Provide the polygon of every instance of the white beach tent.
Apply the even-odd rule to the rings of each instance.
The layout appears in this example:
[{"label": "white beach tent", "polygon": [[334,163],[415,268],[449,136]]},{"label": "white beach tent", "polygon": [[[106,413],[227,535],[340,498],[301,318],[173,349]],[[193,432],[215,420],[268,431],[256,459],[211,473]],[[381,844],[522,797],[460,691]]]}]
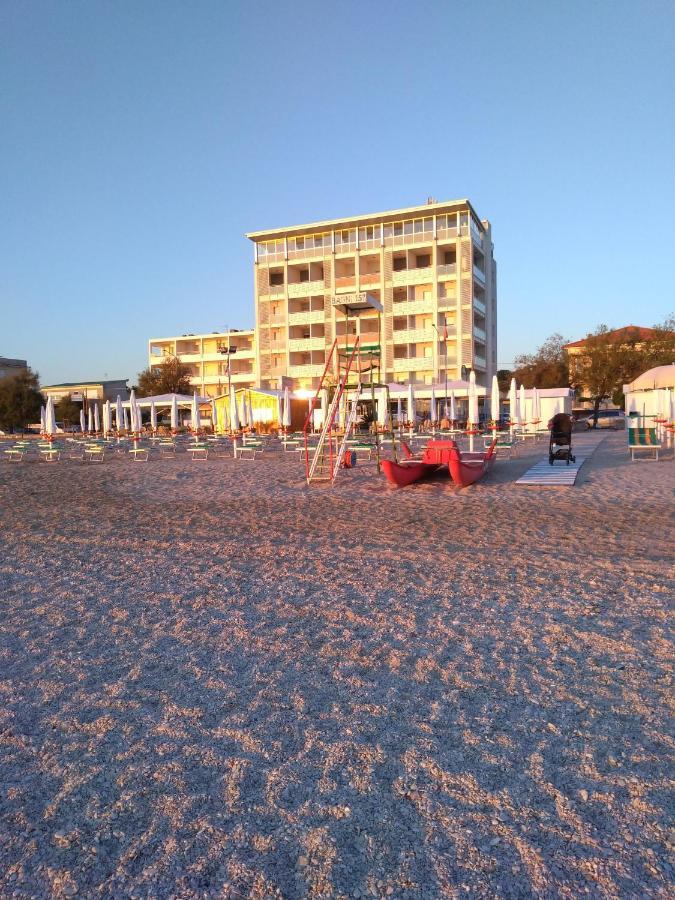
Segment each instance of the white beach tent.
[{"label": "white beach tent", "polygon": [[[631,411],[638,414],[629,420],[629,425],[635,426],[639,425],[646,426],[651,425],[654,417],[662,419],[666,403],[669,407],[671,401],[670,394],[675,388],[675,363],[667,365],[657,366],[643,373],[629,384],[623,386],[623,391],[625,398],[625,406],[627,415]],[[664,417],[670,417],[669,413]]]},{"label": "white beach tent", "polygon": [[45,434],[51,436],[56,433],[56,424],[53,398],[49,396],[47,401],[45,413]]},{"label": "white beach tent", "polygon": [[80,427],[81,432],[84,433],[86,432],[86,418],[85,413],[83,408],[82,408],[79,415]]}]

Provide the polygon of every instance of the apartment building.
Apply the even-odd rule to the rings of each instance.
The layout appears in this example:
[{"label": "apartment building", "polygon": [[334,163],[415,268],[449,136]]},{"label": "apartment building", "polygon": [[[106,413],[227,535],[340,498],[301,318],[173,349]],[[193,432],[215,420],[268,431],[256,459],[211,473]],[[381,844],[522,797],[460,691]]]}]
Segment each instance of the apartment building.
[{"label": "apartment building", "polygon": [[202,396],[215,397],[228,391],[230,384],[239,387],[254,387],[257,383],[255,333],[253,329],[198,334],[185,334],[180,336],[150,339],[148,345],[149,368],[157,367],[169,356],[176,356],[189,368],[191,385]]},{"label": "apartment building", "polygon": [[[490,223],[480,219],[467,199],[444,202],[431,201],[421,206],[246,234],[253,243],[256,322],[256,359],[259,384],[264,388],[279,388],[287,382],[295,389],[316,387],[335,337],[360,334],[361,343],[380,350],[380,380],[390,382],[428,384],[457,379],[473,367],[479,384],[487,385],[497,367],[496,274]],[[370,309],[347,321],[340,311],[342,300],[366,291],[384,311]]]}]

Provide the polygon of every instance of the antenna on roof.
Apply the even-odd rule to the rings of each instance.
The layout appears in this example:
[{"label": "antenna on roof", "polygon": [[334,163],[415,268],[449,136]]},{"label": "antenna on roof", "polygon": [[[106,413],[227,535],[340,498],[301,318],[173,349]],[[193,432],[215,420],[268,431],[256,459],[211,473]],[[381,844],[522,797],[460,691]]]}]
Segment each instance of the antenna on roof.
[{"label": "antenna on roof", "polygon": [[427,205],[432,205],[438,202],[437,199],[431,196],[427,196]]}]

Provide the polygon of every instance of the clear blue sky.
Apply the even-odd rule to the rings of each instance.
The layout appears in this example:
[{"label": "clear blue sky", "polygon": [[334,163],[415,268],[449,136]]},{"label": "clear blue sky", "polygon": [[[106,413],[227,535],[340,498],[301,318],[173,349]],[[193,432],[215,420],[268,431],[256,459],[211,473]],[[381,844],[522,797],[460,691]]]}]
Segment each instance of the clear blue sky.
[{"label": "clear blue sky", "polygon": [[148,337],[253,325],[251,248],[244,231],[422,203],[428,198],[470,197],[480,216],[491,219],[499,268],[499,363],[508,365],[517,353],[532,350],[555,330],[575,339],[600,323],[652,325],[674,309],[675,4],[670,0],[591,2],[373,2],[307,3],[144,0],[41,2],[3,0],[0,9],[0,355],[26,357],[46,382],[99,377],[131,377],[145,366]]}]

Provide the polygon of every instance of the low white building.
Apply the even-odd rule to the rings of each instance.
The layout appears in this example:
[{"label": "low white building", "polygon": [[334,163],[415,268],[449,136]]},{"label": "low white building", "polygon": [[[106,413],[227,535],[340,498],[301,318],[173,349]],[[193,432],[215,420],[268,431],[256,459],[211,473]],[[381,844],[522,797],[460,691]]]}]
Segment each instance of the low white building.
[{"label": "low white building", "polygon": [[642,374],[631,383],[623,386],[626,414],[635,425],[640,424],[650,425],[655,418],[664,418],[672,421],[675,416],[675,363],[653,368]]}]

